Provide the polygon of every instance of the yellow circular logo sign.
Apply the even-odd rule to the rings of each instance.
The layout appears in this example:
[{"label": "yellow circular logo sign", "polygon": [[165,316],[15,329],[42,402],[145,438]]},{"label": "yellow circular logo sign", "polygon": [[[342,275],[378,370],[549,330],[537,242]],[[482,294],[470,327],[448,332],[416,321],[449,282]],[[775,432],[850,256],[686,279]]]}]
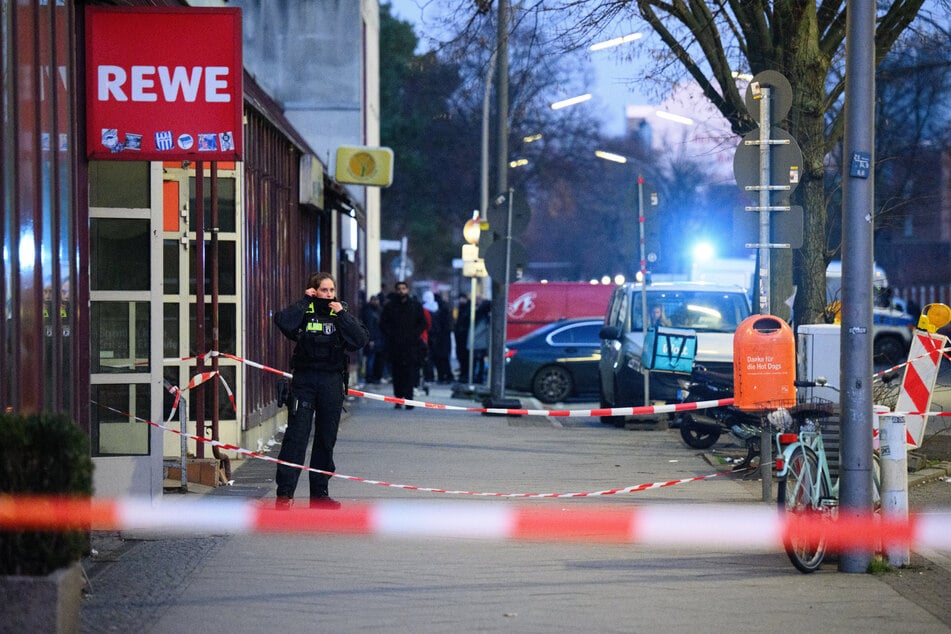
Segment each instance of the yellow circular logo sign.
[{"label": "yellow circular logo sign", "polygon": [[377,169],[377,165],[375,160],[372,155],[366,152],[357,152],[351,156],[348,162],[348,169],[352,176],[362,179],[372,177],[375,173]]}]

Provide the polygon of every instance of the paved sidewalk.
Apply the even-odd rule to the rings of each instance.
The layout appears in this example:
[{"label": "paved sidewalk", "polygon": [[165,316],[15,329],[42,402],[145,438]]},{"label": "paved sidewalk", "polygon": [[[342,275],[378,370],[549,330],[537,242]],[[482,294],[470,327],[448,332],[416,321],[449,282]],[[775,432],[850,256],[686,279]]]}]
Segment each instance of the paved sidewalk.
[{"label": "paved sidewalk", "polygon": [[[492,542],[456,539],[398,540],[358,537],[274,535],[210,535],[173,538],[164,536],[97,534],[100,556],[85,563],[93,591],[83,603],[83,631],[197,632],[281,630],[291,632],[384,630],[400,632],[499,631],[694,632],[725,628],[740,632],[767,631],[781,625],[805,631],[842,632],[878,630],[921,633],[951,631],[951,567],[944,553],[915,554],[910,568],[881,575],[837,573],[834,561],[813,575],[798,574],[782,552],[760,554],[661,550],[626,545]],[[566,492],[593,491],[709,474],[713,471],[700,452],[686,448],[675,431],[618,430],[593,419],[488,416],[428,409],[395,410],[391,404],[368,400],[351,403],[351,413],[342,424],[336,454],[339,473],[397,483],[471,491],[520,492]],[[762,492],[760,481],[723,477],[673,487],[604,498],[520,501],[452,496],[457,503],[545,505],[555,508],[615,507],[635,504],[757,504]],[[234,469],[235,485],[167,497],[240,496],[268,501],[274,497],[274,464],[246,459]],[[392,500],[446,500],[444,496],[334,478],[330,493],[344,504]],[[431,386],[430,400],[466,406],[441,386]],[[298,496],[307,499],[306,475],[302,475]]]}]

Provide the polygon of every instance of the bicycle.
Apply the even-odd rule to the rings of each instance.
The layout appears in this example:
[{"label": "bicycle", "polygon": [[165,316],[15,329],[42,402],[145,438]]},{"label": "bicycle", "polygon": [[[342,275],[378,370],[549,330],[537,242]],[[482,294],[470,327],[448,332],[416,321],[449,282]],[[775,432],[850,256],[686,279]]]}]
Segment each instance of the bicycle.
[{"label": "bicycle", "polygon": [[[829,426],[839,420],[833,413],[832,404],[826,401],[827,412],[825,416],[786,417],[782,422],[788,427],[775,434],[777,453],[776,476],[779,480],[777,502],[781,512],[812,516],[832,520],[837,516],[839,484],[838,463],[838,450],[834,464],[830,465],[822,432],[823,423]],[[798,539],[794,536],[789,536],[784,545],[786,553],[795,567],[803,573],[812,573],[820,567],[826,555],[826,544],[824,540]],[[880,469],[878,453],[873,453],[872,467],[873,485],[873,501],[876,508],[880,505]],[[814,387],[822,383],[813,383],[802,387]]]}]

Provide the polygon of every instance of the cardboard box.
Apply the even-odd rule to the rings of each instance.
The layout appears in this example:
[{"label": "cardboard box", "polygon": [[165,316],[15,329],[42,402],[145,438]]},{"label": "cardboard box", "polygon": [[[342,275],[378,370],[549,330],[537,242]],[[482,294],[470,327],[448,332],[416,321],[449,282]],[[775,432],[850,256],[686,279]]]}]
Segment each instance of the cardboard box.
[{"label": "cardboard box", "polygon": [[[219,460],[212,458],[189,458],[186,462],[187,480],[188,482],[211,487],[217,487],[219,480],[218,473],[221,468],[221,464]],[[165,480],[181,481],[181,470],[179,466],[166,466]]]}]

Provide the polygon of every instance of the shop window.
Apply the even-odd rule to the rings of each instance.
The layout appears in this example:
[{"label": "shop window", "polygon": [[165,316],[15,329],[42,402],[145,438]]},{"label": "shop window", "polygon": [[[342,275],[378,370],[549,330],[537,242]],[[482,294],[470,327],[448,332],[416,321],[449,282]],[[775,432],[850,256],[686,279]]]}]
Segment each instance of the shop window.
[{"label": "shop window", "polygon": [[150,333],[149,302],[108,302],[92,301],[90,307],[90,348],[92,352],[90,363],[92,373],[146,373],[150,371],[149,353]]},{"label": "shop window", "polygon": [[[218,271],[219,295],[233,295],[237,293],[236,278],[236,242],[231,240],[219,240],[218,245]],[[210,254],[210,243],[206,240],[205,244],[204,273],[205,285],[203,290],[206,296],[210,296],[212,289],[212,264]],[[190,279],[189,292],[192,296],[196,295],[197,290],[195,278],[195,257],[197,253],[194,239],[189,245],[190,259]],[[166,288],[166,293],[172,293]]]},{"label": "shop window", "polygon": [[[231,354],[237,354],[236,341],[236,326],[237,322],[236,303],[220,303],[219,308],[219,351]],[[205,347],[210,350],[212,346],[212,305],[208,302],[205,306]],[[190,317],[190,330],[189,339],[194,347],[196,343],[196,321],[193,307]],[[197,354],[196,350],[189,351],[189,356]]]},{"label": "shop window", "polygon": [[179,280],[180,276],[179,267],[179,255],[180,243],[176,240],[165,240],[163,243],[163,282],[165,294],[175,294],[179,293]]},{"label": "shop window", "polygon": [[90,255],[90,286],[92,291],[113,291],[150,290],[150,258],[142,256],[150,252],[150,221],[145,219],[105,218],[91,218],[90,223],[90,241],[93,246]]},{"label": "shop window", "polygon": [[[217,194],[218,202],[218,228],[220,232],[231,233],[236,232],[236,215],[235,211],[236,205],[235,179],[219,177]],[[206,176],[203,180],[204,220],[204,231],[208,232],[212,229],[211,218],[211,178]],[[189,177],[189,231],[195,232],[197,226],[195,220],[197,214],[195,213],[196,207],[195,177]]]},{"label": "shop window", "polygon": [[91,161],[89,165],[89,194],[90,206],[95,207],[134,209],[147,209],[151,206],[150,193],[149,163],[134,161]]},{"label": "shop window", "polygon": [[183,356],[180,351],[180,305],[177,303],[164,303],[163,308],[164,314],[163,319],[164,323],[163,328],[163,357],[173,359]]},{"label": "shop window", "polygon": [[141,384],[100,384],[91,386],[91,393],[93,404],[91,415],[92,428],[94,432],[94,452],[98,455],[148,455],[150,451],[150,426],[145,421],[149,420],[150,412],[149,383]]}]

